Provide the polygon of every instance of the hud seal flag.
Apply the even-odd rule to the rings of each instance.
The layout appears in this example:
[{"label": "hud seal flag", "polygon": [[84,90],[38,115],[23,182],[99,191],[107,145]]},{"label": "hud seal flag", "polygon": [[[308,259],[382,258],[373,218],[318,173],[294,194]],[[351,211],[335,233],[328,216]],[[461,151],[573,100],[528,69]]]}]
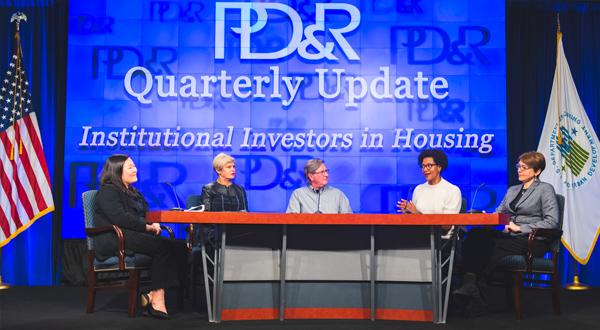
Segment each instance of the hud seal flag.
[{"label": "hud seal flag", "polygon": [[[590,128],[585,126],[579,118],[571,113],[563,112],[560,116],[560,122],[555,125],[552,132],[550,144],[550,159],[555,171],[560,177],[562,182],[567,188],[574,189],[588,183],[595,173],[597,165],[597,147],[594,143]],[[559,141],[559,128],[560,130],[560,144]]]}]

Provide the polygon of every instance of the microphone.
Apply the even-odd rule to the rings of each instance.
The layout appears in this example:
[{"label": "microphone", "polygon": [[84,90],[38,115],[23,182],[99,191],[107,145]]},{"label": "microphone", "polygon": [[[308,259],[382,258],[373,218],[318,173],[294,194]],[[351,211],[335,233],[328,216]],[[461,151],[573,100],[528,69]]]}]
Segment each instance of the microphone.
[{"label": "microphone", "polygon": [[178,207],[170,209],[169,211],[183,211],[183,210],[180,205],[176,192],[175,187],[168,182],[165,182],[166,185],[170,186],[173,190],[175,198],[177,202]]},{"label": "microphone", "polygon": [[472,200],[471,209],[466,213],[471,214],[482,213],[482,211],[473,209],[474,203],[478,189],[484,186],[486,184],[484,183],[483,183],[477,187],[473,198]]},{"label": "microphone", "polygon": [[318,197],[318,201],[317,210],[315,213],[316,214],[321,214],[322,212],[320,210],[320,199],[321,189],[317,190]]},{"label": "microphone", "polygon": [[[414,186],[411,186],[408,191],[407,194],[407,198],[405,200],[407,204],[410,199],[410,193],[414,188]],[[410,213],[406,208],[403,213],[403,214],[407,214]]]},{"label": "microphone", "polygon": [[407,197],[406,201],[409,201],[410,196],[410,192],[414,189],[414,186],[411,186],[408,191],[407,193]]}]

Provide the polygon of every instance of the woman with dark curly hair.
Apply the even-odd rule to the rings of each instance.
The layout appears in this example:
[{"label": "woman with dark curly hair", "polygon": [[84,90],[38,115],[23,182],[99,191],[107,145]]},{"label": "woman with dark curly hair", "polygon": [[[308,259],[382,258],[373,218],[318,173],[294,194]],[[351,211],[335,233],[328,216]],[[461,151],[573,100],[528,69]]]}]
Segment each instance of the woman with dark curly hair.
[{"label": "woman with dark curly hair", "polygon": [[[456,214],[460,211],[462,200],[460,189],[456,186],[450,183],[441,177],[441,173],[448,167],[448,159],[444,151],[433,149],[424,149],[419,156],[418,161],[427,182],[416,187],[414,191],[412,201],[408,201],[403,199],[398,203],[399,212],[408,213],[441,214]],[[443,237],[447,237],[451,235],[452,226],[442,226],[444,230],[448,231]]]}]

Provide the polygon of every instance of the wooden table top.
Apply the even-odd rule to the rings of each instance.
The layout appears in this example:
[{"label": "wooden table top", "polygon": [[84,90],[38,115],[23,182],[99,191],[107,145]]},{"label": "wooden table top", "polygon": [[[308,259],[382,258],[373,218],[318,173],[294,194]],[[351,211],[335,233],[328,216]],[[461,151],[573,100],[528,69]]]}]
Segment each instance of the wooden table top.
[{"label": "wooden table top", "polygon": [[483,213],[475,214],[306,214],[227,212],[197,212],[175,211],[151,211],[146,214],[146,221],[152,223],[156,222],[163,223],[206,223],[229,224],[280,224],[301,225],[305,224],[322,225],[507,225],[509,221],[509,214],[487,214]]}]

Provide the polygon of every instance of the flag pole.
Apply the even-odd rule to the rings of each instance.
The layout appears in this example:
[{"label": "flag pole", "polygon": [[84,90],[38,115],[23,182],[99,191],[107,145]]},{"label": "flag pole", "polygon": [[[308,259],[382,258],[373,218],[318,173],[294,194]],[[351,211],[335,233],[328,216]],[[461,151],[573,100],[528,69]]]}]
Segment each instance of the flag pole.
[{"label": "flag pole", "polygon": [[[16,20],[16,29],[17,27],[16,37],[18,42],[18,46],[20,47],[20,43],[19,28],[21,20],[27,21],[27,20],[26,16],[22,13],[20,12],[16,12],[18,13],[13,14],[11,18],[11,23]],[[13,287],[11,284],[2,282],[1,270],[2,262],[2,247],[0,247],[0,290],[8,289]],[[14,143],[11,150],[11,152],[10,159],[13,160],[14,147]],[[13,111],[13,118],[15,114]],[[22,118],[22,113],[21,116]]]},{"label": "flag pole", "polygon": [[[556,76],[555,74],[556,79],[557,93],[556,92],[557,98],[557,108],[558,124],[560,128],[560,109],[559,90],[560,86],[559,81],[559,76],[560,72],[558,55],[559,47],[559,43],[562,36],[560,25],[559,13],[557,11],[557,45],[556,68]],[[557,142],[560,146],[562,143],[562,139],[560,129],[559,128],[557,138]]]},{"label": "flag pole", "polygon": [[589,290],[591,286],[581,283],[580,283],[578,274],[579,262],[576,260],[574,260],[574,278],[573,283],[565,284],[564,287],[565,288],[569,290]]},{"label": "flag pole", "polygon": [[[15,81],[18,82],[21,75],[20,65],[21,57],[20,28],[20,24],[22,20],[26,22],[27,18],[25,14],[21,12],[15,12],[11,17],[10,22],[16,21],[16,33],[15,35],[17,51],[17,60],[18,64],[15,68]],[[17,120],[15,119],[16,115],[16,110],[17,100],[16,96],[20,94],[22,90],[18,89],[20,90],[15,90],[13,104],[13,120],[16,129]],[[11,151],[10,160],[14,160],[14,150],[16,142],[17,136],[15,130],[14,141],[11,147]],[[18,154],[21,155],[22,153],[22,139],[19,139],[19,145]],[[20,117],[23,118],[22,111],[22,102],[21,100],[20,113]],[[18,84],[14,83],[16,89],[18,85],[20,88],[20,83]]]},{"label": "flag pole", "polygon": [[[566,284],[564,287],[569,290],[588,290],[590,289],[589,285],[584,284],[579,282],[578,270],[579,262],[576,260],[574,260],[574,278],[573,283]],[[560,73],[558,65],[559,61],[558,60],[558,45],[562,36],[560,25],[559,13],[557,13],[557,27],[558,25],[557,34],[557,73],[556,75],[558,83],[558,76]],[[558,99],[559,92],[557,94],[558,121],[560,127],[560,103]],[[560,130],[558,130],[558,134],[557,139],[558,144],[562,144]],[[557,82],[557,88],[560,86]]]},{"label": "flag pole", "polygon": [[1,269],[2,251],[2,247],[0,247],[0,290],[9,289],[13,287],[12,285],[8,283],[4,283],[2,282]]}]

